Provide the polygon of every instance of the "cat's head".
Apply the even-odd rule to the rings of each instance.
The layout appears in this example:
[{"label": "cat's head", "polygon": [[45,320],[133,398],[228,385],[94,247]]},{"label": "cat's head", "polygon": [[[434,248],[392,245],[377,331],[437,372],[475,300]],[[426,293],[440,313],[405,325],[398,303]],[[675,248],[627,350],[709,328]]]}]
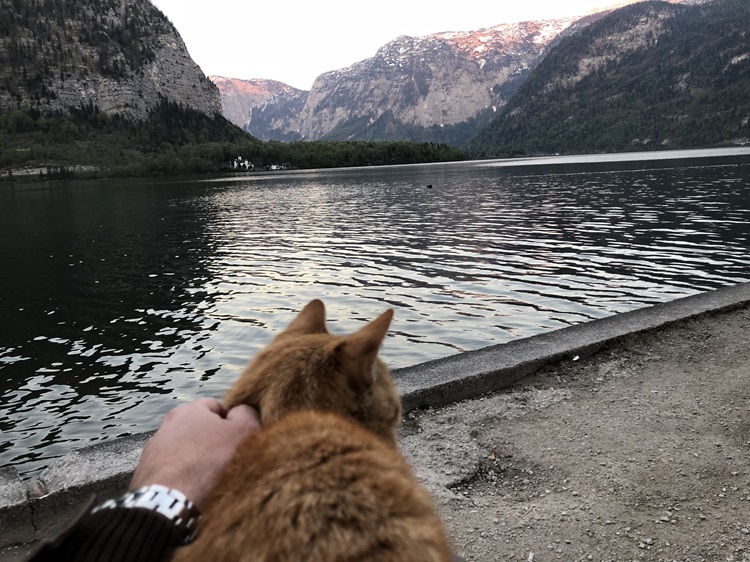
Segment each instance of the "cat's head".
[{"label": "cat's head", "polygon": [[330,334],[326,329],[324,304],[319,300],[313,300],[298,315],[283,332],[279,333],[268,346],[256,355],[227,394],[226,403],[230,407],[243,403],[258,408],[263,425],[272,423],[288,413],[303,409],[315,409],[339,413],[356,420],[383,437],[394,442],[401,415],[400,399],[387,367],[376,355],[384,339],[393,316],[393,310],[388,310],[379,317],[352,334],[344,336]]}]

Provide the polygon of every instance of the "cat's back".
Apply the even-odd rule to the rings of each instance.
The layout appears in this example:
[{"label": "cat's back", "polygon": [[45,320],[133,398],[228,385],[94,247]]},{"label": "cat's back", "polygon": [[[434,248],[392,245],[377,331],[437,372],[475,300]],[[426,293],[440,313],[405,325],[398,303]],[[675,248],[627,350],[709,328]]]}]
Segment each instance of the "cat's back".
[{"label": "cat's back", "polygon": [[289,415],[250,438],[242,444],[230,466],[221,478],[204,517],[205,522],[196,541],[177,554],[176,560],[225,560],[339,562],[350,560],[419,562],[450,560],[449,549],[441,526],[434,513],[432,502],[394,446],[363,427],[339,415],[314,411],[305,411]]}]

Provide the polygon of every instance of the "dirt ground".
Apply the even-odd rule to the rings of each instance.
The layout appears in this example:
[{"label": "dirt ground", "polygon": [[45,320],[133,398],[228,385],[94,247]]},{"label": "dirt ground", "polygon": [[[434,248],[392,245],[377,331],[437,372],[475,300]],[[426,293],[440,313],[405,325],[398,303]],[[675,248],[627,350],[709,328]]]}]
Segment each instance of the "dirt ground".
[{"label": "dirt ground", "polygon": [[631,337],[592,356],[548,368],[502,392],[441,409],[413,414],[404,423],[402,446],[421,479],[433,493],[458,554],[471,561],[709,561],[750,561],[750,312],[747,308],[688,321],[651,333]]},{"label": "dirt ground", "polygon": [[[434,496],[457,553],[469,561],[674,561],[687,562],[750,561],[750,308],[690,320],[659,331],[631,337],[588,358],[552,366],[502,392],[439,409],[411,414],[403,421],[402,448]],[[0,550],[0,561],[21,560],[27,548]]]}]

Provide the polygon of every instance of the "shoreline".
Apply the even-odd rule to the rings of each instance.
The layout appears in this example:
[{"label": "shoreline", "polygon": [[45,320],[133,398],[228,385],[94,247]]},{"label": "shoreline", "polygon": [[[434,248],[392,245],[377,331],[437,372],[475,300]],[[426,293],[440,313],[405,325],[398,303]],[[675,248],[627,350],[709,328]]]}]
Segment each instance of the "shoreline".
[{"label": "shoreline", "polygon": [[[463,456],[462,465],[442,470],[453,473],[452,478],[431,479],[429,467],[435,463],[419,451],[424,446],[434,446],[416,427],[424,423],[423,416],[440,415],[461,401],[465,403],[481,401],[481,397],[528,381],[543,372],[557,371],[584,365],[589,357],[598,358],[600,350],[606,350],[636,336],[648,340],[650,335],[671,326],[681,325],[692,319],[715,316],[750,305],[750,282],[695,295],[543,334],[437,360],[393,371],[404,406],[405,416],[402,432],[402,448],[441,506],[441,514],[455,502],[461,483],[472,481],[486,464],[486,459],[478,459],[474,453]],[[23,482],[12,467],[0,469],[0,549],[0,560],[13,560],[13,552],[25,553],[24,548],[7,550],[10,545],[28,544],[52,534],[93,494],[112,497],[126,487],[149,432],[74,451],[59,459],[30,482]],[[564,393],[553,399],[564,403]],[[472,552],[465,549],[463,555],[467,556]],[[454,426],[464,427],[463,421]]]}]

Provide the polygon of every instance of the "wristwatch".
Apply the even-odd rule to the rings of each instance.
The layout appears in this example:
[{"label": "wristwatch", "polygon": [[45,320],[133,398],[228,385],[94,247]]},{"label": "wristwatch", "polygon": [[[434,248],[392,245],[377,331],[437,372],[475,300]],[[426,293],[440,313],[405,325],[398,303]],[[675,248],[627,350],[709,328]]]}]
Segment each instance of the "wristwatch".
[{"label": "wristwatch", "polygon": [[120,508],[144,508],[158,513],[169,519],[184,536],[184,545],[190,542],[195,538],[200,517],[200,512],[186,496],[178,490],[168,488],[162,485],[154,484],[131,491],[116,499],[110,499],[93,508],[92,513],[102,510]]}]

